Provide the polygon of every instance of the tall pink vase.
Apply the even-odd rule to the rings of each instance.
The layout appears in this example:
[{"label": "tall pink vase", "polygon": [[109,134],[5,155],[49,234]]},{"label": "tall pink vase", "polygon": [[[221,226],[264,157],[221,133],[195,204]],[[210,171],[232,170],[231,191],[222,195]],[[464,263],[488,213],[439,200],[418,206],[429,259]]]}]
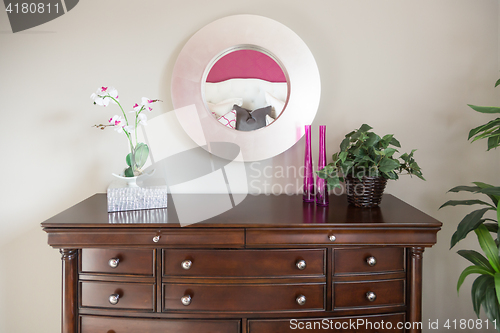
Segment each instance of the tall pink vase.
[{"label": "tall pink vase", "polygon": [[304,202],[314,202],[315,198],[313,169],[312,161],[311,138],[311,126],[306,124],[305,129],[305,136],[306,144],[305,148],[304,171],[303,199]]},{"label": "tall pink vase", "polygon": [[[327,182],[326,180],[316,176],[316,204],[319,206],[328,206],[329,202]],[[319,125],[319,151],[318,170],[322,170],[326,165],[326,125]]]}]

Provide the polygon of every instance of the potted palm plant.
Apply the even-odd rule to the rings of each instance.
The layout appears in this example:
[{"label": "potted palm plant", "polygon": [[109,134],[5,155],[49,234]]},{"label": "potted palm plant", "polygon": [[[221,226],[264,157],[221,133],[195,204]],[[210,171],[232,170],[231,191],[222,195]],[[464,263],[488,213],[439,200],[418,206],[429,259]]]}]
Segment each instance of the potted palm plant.
[{"label": "potted palm plant", "polygon": [[[495,186],[481,182],[473,182],[474,186],[458,186],[453,188],[448,192],[459,192],[463,191],[487,196],[492,203],[475,198],[467,200],[449,200],[440,207],[466,205],[464,206],[478,205],[482,207],[473,211],[465,216],[459,224],[451,240],[451,249],[472,231],[477,235],[478,241],[484,255],[474,250],[459,250],[458,254],[473,264],[465,268],[458,279],[457,288],[458,293],[466,277],[472,274],[480,274],[472,284],[471,293],[473,308],[478,318],[482,307],[490,321],[495,324],[496,329],[500,331],[500,263],[499,248],[500,232],[499,228],[500,216],[500,186]],[[488,151],[500,146],[500,117],[470,130],[468,139],[473,141],[487,139],[487,145]],[[500,113],[500,107],[488,107],[469,105],[473,110],[482,113],[492,114]],[[486,216],[490,210],[496,213],[496,220]],[[499,79],[494,87],[500,84]]]},{"label": "potted palm plant", "polygon": [[333,154],[331,163],[317,173],[320,178],[326,179],[330,190],[337,187],[341,189],[341,182],[345,182],[348,202],[359,207],[373,207],[379,204],[388,179],[398,180],[400,174],[405,173],[416,176],[424,180],[421,170],[413,156],[415,150],[401,155],[397,159],[395,155],[401,146],[393,134],[388,134],[382,137],[371,131],[372,127],[364,123],[360,128],[347,134],[340,145],[340,151]]}]

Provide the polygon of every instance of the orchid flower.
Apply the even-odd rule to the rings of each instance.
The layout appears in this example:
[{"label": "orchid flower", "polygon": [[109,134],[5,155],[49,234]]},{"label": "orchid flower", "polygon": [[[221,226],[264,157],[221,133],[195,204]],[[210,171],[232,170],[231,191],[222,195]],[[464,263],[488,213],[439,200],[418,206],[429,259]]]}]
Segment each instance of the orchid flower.
[{"label": "orchid flower", "polygon": [[147,125],[147,116],[143,113],[139,113],[141,114],[138,114],[137,119],[138,117],[138,124]]},{"label": "orchid flower", "polygon": [[125,126],[125,122],[123,118],[120,116],[116,115],[114,116],[107,121],[112,125],[117,126]]},{"label": "orchid flower", "polygon": [[158,100],[152,100],[145,97],[142,97],[141,105],[148,111],[152,111],[152,107],[150,105]]},{"label": "orchid flower", "polygon": [[135,103],[133,107],[133,111],[130,112],[140,112],[142,109],[142,105],[140,105],[136,103]]},{"label": "orchid flower", "polygon": [[101,129],[108,127],[112,127],[117,133],[125,133],[129,142],[130,148],[130,154],[127,155],[127,161],[128,167],[123,173],[128,177],[133,177],[138,172],[140,175],[140,169],[146,161],[149,153],[149,148],[146,144],[138,142],[137,128],[138,124],[147,125],[147,117],[143,112],[144,110],[151,111],[151,104],[160,100],[153,100],[143,97],[140,104],[135,103],[131,112],[135,114],[134,121],[130,123],[125,112],[118,99],[118,93],[116,89],[112,87],[103,87],[97,88],[97,91],[90,96],[95,105],[106,106],[110,103],[117,104],[121,109],[123,116],[115,115],[108,119],[108,125],[99,124],[94,126]]},{"label": "orchid flower", "polygon": [[125,119],[120,116],[116,115],[111,118],[108,121],[110,125],[108,126],[112,126],[116,132],[121,133],[125,132],[123,130],[123,129],[126,125]]},{"label": "orchid flower", "polygon": [[135,130],[133,126],[131,126],[125,125],[127,126],[123,126],[123,130],[130,135],[133,135],[134,131]]},{"label": "orchid flower", "polygon": [[106,106],[108,106],[110,102],[114,104],[117,104],[118,100],[118,94],[117,90],[113,87],[99,87],[96,92],[91,95],[91,99],[93,99],[95,105]]}]

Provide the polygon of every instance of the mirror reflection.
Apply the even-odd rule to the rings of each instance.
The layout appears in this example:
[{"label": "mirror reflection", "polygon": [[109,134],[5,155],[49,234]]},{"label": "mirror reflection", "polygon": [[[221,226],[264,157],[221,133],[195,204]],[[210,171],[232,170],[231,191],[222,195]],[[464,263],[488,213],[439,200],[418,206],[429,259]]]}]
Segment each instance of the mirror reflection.
[{"label": "mirror reflection", "polygon": [[219,57],[213,64],[209,70],[204,85],[204,97],[208,110],[216,121],[231,129],[242,131],[253,131],[270,125],[279,117],[285,108],[289,90],[286,74],[278,62],[262,50],[245,48],[234,50]]}]

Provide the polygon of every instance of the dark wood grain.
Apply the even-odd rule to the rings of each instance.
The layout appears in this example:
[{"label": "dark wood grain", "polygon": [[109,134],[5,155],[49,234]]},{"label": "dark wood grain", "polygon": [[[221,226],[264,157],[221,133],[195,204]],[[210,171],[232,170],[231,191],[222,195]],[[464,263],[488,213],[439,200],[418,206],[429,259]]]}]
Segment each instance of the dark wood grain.
[{"label": "dark wood grain", "polygon": [[[325,275],[325,249],[283,250],[217,250],[169,249],[163,251],[163,276],[202,277],[269,277],[292,276],[321,276]],[[192,262],[192,267],[186,270],[182,268],[181,264],[184,260],[188,260]],[[306,261],[306,268],[302,270],[297,269],[296,263],[301,260]]]},{"label": "dark wood grain", "polygon": [[[404,271],[405,267],[404,262],[405,264],[404,248],[392,247],[380,247],[376,248],[341,249],[335,249],[333,258],[334,262],[333,265],[334,275],[357,274],[363,274],[377,272],[385,272]],[[374,257],[376,261],[376,265],[370,266],[367,262],[368,257]]]},{"label": "dark wood grain", "polygon": [[[409,290],[408,294],[409,300],[409,305],[408,318],[409,322],[414,323],[418,323],[422,321],[422,272],[423,256],[424,248],[420,247],[412,247],[409,251]],[[420,331],[413,326],[408,332],[411,333],[419,333]]]},{"label": "dark wood grain", "polygon": [[[334,309],[343,308],[366,307],[375,307],[399,305],[403,305],[405,302],[405,279],[398,279],[396,280],[370,281],[362,282],[335,282],[333,286],[334,303],[333,304]],[[369,301],[365,295],[369,292],[374,292],[377,298],[373,301]]]},{"label": "dark wood grain", "polygon": [[121,318],[94,316],[83,316],[80,318],[81,328],[81,333],[160,333],[190,333],[194,332],[199,333],[239,333],[240,329],[240,324],[239,320],[185,320],[159,319]]},{"label": "dark wood grain", "polygon": [[62,249],[60,250],[62,262],[62,308],[61,325],[62,323],[61,332],[64,333],[76,333],[77,327],[76,315],[77,313],[77,281],[78,277],[77,266],[77,250],[73,249]]},{"label": "dark wood grain", "polygon": [[[136,275],[153,276],[155,271],[154,258],[154,250],[150,249],[92,249],[89,248],[81,250],[80,271],[81,273],[100,274],[113,274]],[[118,259],[118,266],[113,268],[109,264],[109,259]]]},{"label": "dark wood grain", "polygon": [[[286,284],[282,285],[278,284],[163,284],[164,311],[171,311],[173,310],[187,312],[199,311],[212,312],[220,311],[223,312],[252,312],[273,311],[277,312],[288,311],[324,310],[325,298],[325,283],[319,283],[315,284]],[[186,295],[190,295],[192,298],[191,304],[186,306],[181,303],[181,298]],[[306,296],[306,303],[302,305],[297,304],[296,298],[301,295]]]},{"label": "dark wood grain", "polygon": [[[61,249],[63,266],[62,333],[209,332],[248,333],[289,332],[289,320],[294,318],[318,320],[329,317],[334,323],[342,323],[353,318],[366,319],[371,323],[408,321],[421,322],[422,256],[424,248],[435,244],[440,222],[390,195],[385,195],[380,207],[365,209],[348,206],[345,197],[330,196],[330,207],[320,207],[302,202],[302,196],[249,196],[235,208],[201,222],[181,228],[171,196],[168,209],[112,213],[106,213],[106,195],[97,194],[41,224],[47,233],[49,245]],[[217,195],[186,195],[185,199],[193,200],[193,209],[198,209],[197,200],[210,199]],[[192,260],[193,266],[188,270],[181,269],[180,263],[186,259]],[[121,295],[117,305],[109,304],[109,296],[114,293]],[[387,332],[376,327],[359,329],[354,332]],[[368,291],[376,292],[378,298],[372,303],[365,298]],[[295,265],[298,260],[305,260],[308,266],[301,272]],[[373,267],[366,265],[367,256],[374,256],[378,263]],[[181,297],[188,294],[192,297],[191,304],[182,306]],[[108,266],[109,258],[120,258],[118,268]],[[307,302],[301,306],[295,300],[302,293]],[[422,328],[413,326],[409,333],[418,333]]]},{"label": "dark wood grain", "polygon": [[[133,283],[113,282],[91,281],[84,281],[80,282],[81,302],[81,307],[101,308],[124,309],[132,309],[146,311],[155,311],[155,285],[150,283]],[[109,302],[109,296],[113,294],[119,295],[119,299],[118,303],[114,305]]]},{"label": "dark wood grain", "polygon": [[[74,229],[57,229],[49,231],[49,244],[54,247],[61,247],[76,246],[81,248],[90,247],[113,247],[138,246],[155,247],[159,245],[163,247],[211,247],[236,248],[244,246],[244,229],[192,229],[184,228],[160,230],[131,230],[127,228],[113,229],[98,227],[96,228]],[[160,238],[158,242],[154,242],[153,238],[158,235]]]},{"label": "dark wood grain", "polygon": [[[306,228],[313,226],[324,227],[330,225],[337,227],[359,228],[376,227],[416,227],[439,228],[441,223],[428,215],[391,195],[385,195],[379,207],[367,209],[349,206],[345,196],[329,195],[330,206],[324,209],[315,207],[311,210],[311,204],[303,203],[301,195],[249,195],[238,206],[219,215],[183,228],[201,228],[212,227],[233,228],[286,227]],[[125,226],[129,229],[138,228],[150,228],[155,229],[176,228],[180,227],[175,208],[169,196],[169,205],[168,209],[107,213],[106,194],[97,194],[74,206],[42,223],[42,228],[56,228],[63,225],[67,228],[99,227],[120,228]],[[212,197],[218,194],[195,195],[185,194],[185,196],[193,196],[199,203],[203,203],[203,196]],[[196,209],[196,201],[193,199],[193,209]]]},{"label": "dark wood grain", "polygon": [[[305,246],[318,245],[322,246],[343,245],[391,245],[398,246],[411,245],[430,246],[436,243],[436,233],[438,229],[427,229],[423,228],[417,232],[413,229],[407,228],[389,228],[381,224],[378,228],[359,228],[353,227],[347,228],[343,227],[331,228],[291,228],[285,229],[281,228],[277,229],[273,228],[255,228],[249,229],[246,233],[246,241],[247,247],[271,247],[294,246]],[[337,238],[334,242],[329,239],[332,234]]]}]

